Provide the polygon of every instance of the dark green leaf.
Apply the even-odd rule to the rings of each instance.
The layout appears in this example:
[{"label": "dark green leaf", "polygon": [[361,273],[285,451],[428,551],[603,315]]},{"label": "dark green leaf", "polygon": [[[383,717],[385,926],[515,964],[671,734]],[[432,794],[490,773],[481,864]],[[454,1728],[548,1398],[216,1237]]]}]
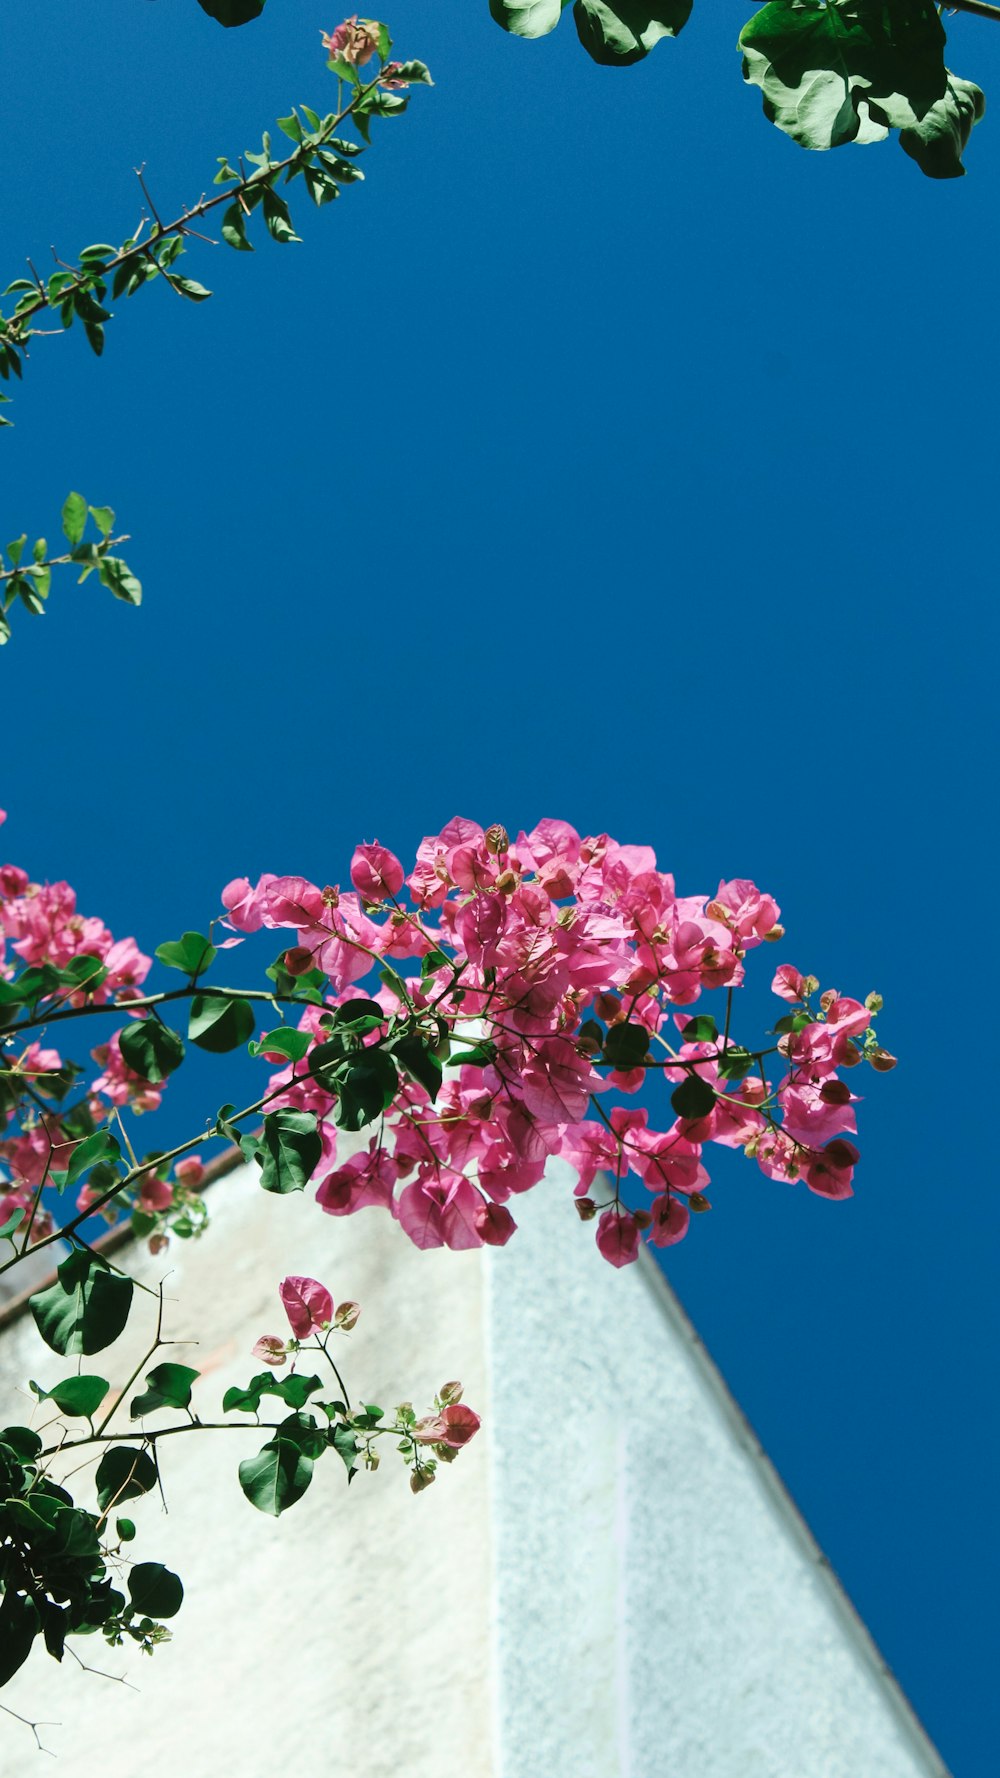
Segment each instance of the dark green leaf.
[{"label": "dark green leaf", "polygon": [[198,0],[202,10],[225,27],[230,28],[240,26],[260,16],[264,8],[265,0]]},{"label": "dark green leaf", "polygon": [[282,1110],[266,1115],[256,1157],[262,1166],[260,1184],[265,1191],[282,1194],[303,1189],[319,1161],[322,1151],[322,1141],[318,1132],[314,1113],[294,1110]]},{"label": "dark green leaf", "polygon": [[27,1659],[40,1625],[39,1610],[30,1598],[17,1592],[10,1584],[0,1601],[0,1688],[7,1683]]},{"label": "dark green leaf", "polygon": [[200,1374],[198,1370],[184,1365],[168,1362],[155,1367],[146,1377],[146,1390],[132,1401],[130,1408],[130,1417],[135,1419],[164,1407],[181,1410],[189,1408],[192,1386]]},{"label": "dark green leaf", "polygon": [[649,1049],[650,1033],[642,1024],[628,1022],[614,1025],[608,1030],[604,1045],[604,1060],[618,1068],[627,1070],[642,1063]]},{"label": "dark green leaf", "polygon": [[120,1542],[130,1542],[134,1540],[136,1533],[136,1528],[134,1522],[127,1518],[117,1518],[116,1523],[116,1533]]},{"label": "dark green leaf", "polygon": [[390,1047],[393,1054],[408,1072],[427,1092],[432,1102],[436,1099],[443,1077],[442,1064],[433,1051],[417,1033],[408,1033],[393,1040]]},{"label": "dark green leaf", "polygon": [[677,1116],[684,1119],[695,1120],[709,1115],[713,1109],[716,1101],[716,1096],[711,1084],[696,1074],[691,1073],[676,1088],[671,1096],[671,1103]]},{"label": "dark green leaf", "polygon": [[330,1428],[327,1436],[330,1444],[339,1454],[348,1472],[349,1482],[355,1472],[355,1463],[360,1447],[354,1431],[346,1425],[338,1424]]},{"label": "dark green leaf", "polygon": [[133,1291],[132,1279],[112,1273],[94,1253],[74,1249],[57,1269],[57,1282],[30,1298],[29,1305],[41,1336],[49,1347],[62,1355],[91,1354],[109,1345],[119,1336],[127,1322]]},{"label": "dark green leaf", "polygon": [[68,1378],[48,1391],[42,1391],[36,1383],[32,1382],[31,1387],[40,1399],[50,1399],[62,1414],[71,1417],[82,1417],[91,1418],[100,1406],[108,1392],[110,1386],[108,1381],[101,1377],[80,1375]]},{"label": "dark green leaf", "polygon": [[238,1471],[241,1488],[249,1501],[259,1510],[271,1516],[277,1516],[301,1498],[311,1482],[314,1465],[313,1459],[302,1451],[295,1441],[276,1437],[267,1443],[257,1455],[241,1462]]},{"label": "dark green leaf", "polygon": [[681,1031],[682,1040],[686,1043],[716,1042],[719,1035],[716,1023],[712,1015],[696,1015],[687,1021]]},{"label": "dark green leaf", "polygon": [[182,1604],[184,1592],[180,1578],[162,1563],[148,1562],[134,1566],[128,1577],[128,1588],[132,1605],[138,1613],[158,1620],[174,1616]]},{"label": "dark green leaf", "polygon": [[358,1053],[346,1061],[337,1081],[338,1103],[336,1121],[341,1128],[359,1130],[376,1119],[392,1102],[398,1088],[397,1070],[392,1060],[383,1049],[369,1049]]},{"label": "dark green leaf", "polygon": [[127,1066],[140,1076],[154,1084],[158,1084],[168,1077],[184,1060],[185,1046],[179,1034],[153,1016],[129,1024],[119,1032],[119,1048]]},{"label": "dark green leaf", "polygon": [[254,1377],[245,1390],[235,1385],[225,1392],[222,1405],[224,1413],[234,1410],[257,1413],[263,1395],[274,1395],[294,1409],[301,1409],[310,1396],[322,1387],[321,1379],[317,1375],[306,1376],[296,1373],[282,1379],[277,1378],[272,1372],[265,1372]]},{"label": "dark green leaf", "polygon": [[146,1450],[122,1444],[116,1444],[108,1447],[98,1466],[95,1477],[99,1510],[104,1513],[115,1503],[146,1494],[156,1485],[157,1473],[154,1461]]},{"label": "dark green leaf", "polygon": [[741,1046],[731,1046],[718,1056],[718,1071],[721,1078],[734,1082],[743,1079],[753,1065],[753,1058],[750,1052]]},{"label": "dark green leaf", "polygon": [[218,993],[207,993],[193,998],[190,1015],[188,1035],[199,1047],[214,1053],[228,1052],[247,1042],[253,1034],[255,1023],[252,1007],[248,1001],[229,997]]},{"label": "dark green leaf", "polygon": [[574,17],[579,38],[592,59],[602,65],[623,66],[638,62],[663,38],[677,36],[687,21],[692,7],[692,0],[575,0]]}]

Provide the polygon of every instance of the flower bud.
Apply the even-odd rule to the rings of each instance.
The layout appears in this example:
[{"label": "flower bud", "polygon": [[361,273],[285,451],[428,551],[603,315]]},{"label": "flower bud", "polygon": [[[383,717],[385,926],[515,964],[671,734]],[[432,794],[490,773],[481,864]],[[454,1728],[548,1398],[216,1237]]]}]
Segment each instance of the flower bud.
[{"label": "flower bud", "polygon": [[443,1407],[461,1401],[464,1386],[458,1380],[452,1380],[442,1386],[439,1392],[438,1398]]},{"label": "flower bud", "polygon": [[441,1444],[435,1444],[432,1448],[436,1457],[440,1460],[449,1463],[453,1462],[458,1456],[458,1450],[447,1445]]},{"label": "flower bud", "polygon": [[304,947],[293,947],[284,952],[283,963],[284,967],[291,976],[300,976],[306,973],[312,968],[313,962],[312,953]]},{"label": "flower bud", "polygon": [[785,927],[779,923],[771,927],[763,936],[765,942],[779,942],[785,935]]},{"label": "flower bud", "polygon": [[508,852],[510,844],[509,835],[505,827],[501,824],[493,824],[485,832],[484,839],[487,850],[493,855],[504,854]]},{"label": "flower bud", "polygon": [[808,997],[818,992],[820,985],[819,980],[813,975],[808,975],[803,978],[802,987],[802,991],[803,997]]},{"label": "flower bud", "polygon": [[597,994],[594,1004],[595,1015],[606,1023],[611,1024],[619,1018],[621,1013],[622,1003],[618,995],[610,991],[604,991]]},{"label": "flower bud", "polygon": [[645,1210],[640,1209],[632,1212],[632,1219],[636,1226],[642,1231],[652,1225],[652,1216],[650,1212]]},{"label": "flower bud", "polygon": [[707,1197],[703,1194],[699,1192],[694,1192],[689,1195],[688,1200],[689,1209],[694,1213],[702,1213],[711,1209],[711,1204]]},{"label": "flower bud", "polygon": [[508,869],[499,876],[495,885],[497,893],[510,894],[517,888],[518,882],[517,876],[513,871]]},{"label": "flower bud", "polygon": [[831,1008],[838,998],[838,991],[834,989],[829,989],[824,991],[820,998],[820,1005],[825,1015],[828,1014]]},{"label": "flower bud", "polygon": [[350,1331],[356,1324],[360,1315],[360,1305],[353,1301],[346,1301],[337,1307],[333,1320],[333,1326],[344,1331]]},{"label": "flower bud", "polygon": [[425,1466],[415,1469],[410,1476],[410,1488],[413,1493],[417,1494],[431,1485],[434,1479],[434,1472]]},{"label": "flower bud", "polygon": [[849,1039],[845,1041],[843,1054],[839,1057],[839,1065],[843,1067],[852,1067],[861,1063],[862,1057],[856,1045]]},{"label": "flower bud", "polygon": [[868,1058],[873,1068],[879,1072],[889,1072],[897,1065],[897,1059],[889,1052],[880,1047],[871,1052]]},{"label": "flower bud", "polygon": [[150,1236],[148,1242],[148,1250],[152,1256],[157,1256],[169,1246],[169,1239],[166,1234],[157,1232]]},{"label": "flower bud", "polygon": [[872,992],[866,996],[864,1003],[866,1009],[874,1015],[877,1015],[883,1008],[884,1002],[882,996],[876,992]]},{"label": "flower bud", "polygon": [[577,1213],[581,1221],[586,1222],[594,1218],[597,1212],[597,1204],[590,1198],[585,1196],[575,1198],[574,1202]]},{"label": "flower bud", "polygon": [[707,902],[705,913],[707,917],[723,923],[728,923],[729,917],[729,912],[725,905],[717,900]]}]

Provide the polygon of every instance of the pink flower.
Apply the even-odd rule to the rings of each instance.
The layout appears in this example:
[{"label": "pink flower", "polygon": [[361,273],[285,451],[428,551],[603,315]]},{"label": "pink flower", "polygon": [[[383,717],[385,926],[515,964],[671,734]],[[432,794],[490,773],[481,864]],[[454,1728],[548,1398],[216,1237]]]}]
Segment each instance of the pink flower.
[{"label": "pink flower", "polygon": [[474,1212],[475,1227],[485,1245],[504,1246],[515,1231],[517,1226],[509,1211],[502,1204],[482,1202]]},{"label": "pink flower", "polygon": [[637,1223],[629,1213],[608,1209],[600,1217],[597,1230],[597,1245],[604,1258],[617,1269],[634,1261],[638,1258],[640,1232]]},{"label": "pink flower", "polygon": [[772,992],[792,1004],[805,999],[805,977],[792,965],[785,964],[779,966],[775,973],[771,986]]},{"label": "pink flower", "polygon": [[273,1367],[278,1367],[284,1364],[288,1355],[285,1342],[276,1336],[264,1335],[257,1340],[252,1348],[252,1356]]},{"label": "pink flower", "polygon": [[402,864],[392,852],[376,842],[359,845],[354,852],[351,865],[351,880],[359,894],[368,902],[379,902],[398,895],[404,883],[404,873]]},{"label": "pink flower", "polygon": [[186,1188],[193,1190],[198,1187],[204,1178],[205,1168],[199,1156],[192,1155],[177,1162],[174,1170],[178,1182]]},{"label": "pink flower", "polygon": [[359,19],[358,15],[352,15],[329,33],[321,33],[323,46],[328,50],[331,59],[340,59],[352,65],[363,65],[378,51],[378,22],[370,19]]},{"label": "pink flower", "polygon": [[481,1417],[463,1403],[456,1402],[444,1407],[439,1414],[420,1421],[412,1434],[416,1442],[428,1444],[443,1444],[456,1450],[468,1443],[480,1428]]},{"label": "pink flower", "polygon": [[173,1201],[173,1185],[167,1180],[160,1179],[154,1172],[149,1172],[143,1178],[140,1191],[139,1204],[144,1211],[155,1213],[168,1208]]},{"label": "pink flower", "polygon": [[334,1309],[333,1300],[329,1291],[314,1279],[294,1275],[285,1278],[279,1288],[279,1293],[294,1335],[300,1341],[314,1331],[325,1329],[333,1321]]}]

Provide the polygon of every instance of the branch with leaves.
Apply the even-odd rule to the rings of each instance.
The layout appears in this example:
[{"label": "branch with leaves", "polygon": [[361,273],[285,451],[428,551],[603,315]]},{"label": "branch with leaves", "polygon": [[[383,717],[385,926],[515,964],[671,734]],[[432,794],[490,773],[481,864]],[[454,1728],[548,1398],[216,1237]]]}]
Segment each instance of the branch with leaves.
[{"label": "branch with leaves", "polygon": [[[0,551],[0,645],[8,641],[11,634],[9,612],[17,599],[31,615],[43,615],[50,588],[53,567],[72,566],[79,569],[78,585],[96,572],[101,583],[118,599],[132,606],[141,605],[142,585],[122,557],[110,552],[129,540],[128,534],[112,536],[115,514],[109,506],[90,506],[78,492],[72,492],[64,503],[61,514],[62,531],[70,549],[62,554],[50,555],[45,538],[36,539],[31,549],[31,561],[24,563],[24,552],[28,541],[26,533],[8,544],[7,551],[11,566],[6,568]],[[86,540],[85,535],[90,520],[98,533],[96,540]]]},{"label": "branch with leaves", "polygon": [[[294,145],[291,153],[275,159],[270,134],[263,135],[261,152],[239,156],[235,167],[223,156],[213,183],[226,189],[189,206],[170,222],[162,222],[150,196],[142,168],[136,171],[150,215],[144,215],[135,233],[118,246],[98,242],[83,249],[75,266],[57,260],[57,269],[44,281],[31,264],[31,276],[15,279],[3,294],[18,297],[11,313],[0,316],[0,379],[22,378],[31,341],[45,333],[66,331],[79,319],[90,347],[99,357],[104,351],[106,326],[113,316],[107,302],[131,296],[160,277],[179,297],[198,303],[209,298],[209,289],[175,269],[191,238],[209,239],[194,225],[223,205],[221,238],[236,251],[253,251],[246,226],[258,209],[272,239],[282,244],[298,241],[287,200],[276,188],[301,178],[315,206],[322,207],[339,197],[343,187],[364,179],[356,160],[370,142],[371,121],[400,115],[408,106],[407,86],[432,83],[426,65],[420,61],[390,62],[392,43],[385,27],[379,26],[365,60],[378,57],[378,72],[368,81],[362,79],[357,61],[332,53],[328,65],[351,97],[333,113],[323,116],[302,104],[278,121],[278,128]],[[361,143],[338,134],[350,122],[356,126]],[[59,323],[54,330],[38,325],[46,316]]]}]

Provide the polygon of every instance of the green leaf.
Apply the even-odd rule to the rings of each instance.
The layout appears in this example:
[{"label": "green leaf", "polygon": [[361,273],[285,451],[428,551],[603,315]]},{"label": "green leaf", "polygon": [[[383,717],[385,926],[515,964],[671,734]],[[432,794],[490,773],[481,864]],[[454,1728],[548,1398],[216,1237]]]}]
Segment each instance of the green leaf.
[{"label": "green leaf", "polygon": [[134,1566],[128,1577],[128,1588],[132,1605],[138,1613],[158,1620],[176,1615],[183,1601],[184,1591],[180,1578],[162,1563],[148,1562]]},{"label": "green leaf", "polygon": [[251,1004],[247,1001],[218,993],[195,995],[191,1006],[188,1037],[200,1047],[213,1053],[225,1053],[247,1043],[254,1031],[255,1021]]},{"label": "green leaf", "polygon": [[677,36],[689,19],[693,0],[575,0],[574,19],[580,41],[593,59],[602,65],[623,66],[638,62],[663,38]]},{"label": "green leaf", "polygon": [[222,238],[235,250],[251,252],[255,250],[246,235],[246,215],[239,202],[234,201],[224,212],[221,227]]},{"label": "green leaf", "polygon": [[184,1365],[173,1363],[162,1363],[146,1375],[146,1390],[130,1403],[130,1417],[135,1419],[164,1407],[186,1410],[190,1405],[192,1385],[200,1375],[198,1370]]},{"label": "green leaf", "polygon": [[333,1016],[338,1026],[346,1026],[360,1036],[385,1024],[389,1016],[377,1002],[362,997],[347,1002],[337,1008]]},{"label": "green leaf", "polygon": [[32,1429],[16,1426],[9,1426],[0,1431],[0,1444],[5,1445],[14,1452],[22,1463],[30,1465],[43,1449],[41,1438]]},{"label": "green leaf", "polygon": [[8,1585],[0,1603],[0,1687],[6,1684],[26,1661],[40,1626],[39,1612],[31,1598],[16,1591],[14,1585]]},{"label": "green leaf", "polygon": [[844,0],[771,0],[745,26],[739,38],[745,79],[761,88],[765,115],[802,147],[824,150],[853,141],[864,143],[884,138],[889,127],[912,128],[947,94],[947,78],[943,58],[945,33],[933,0]]},{"label": "green leaf", "polygon": [[238,1471],[240,1485],[248,1500],[259,1510],[272,1516],[278,1516],[303,1496],[311,1481],[314,1467],[314,1460],[302,1451],[298,1443],[286,1438],[276,1437],[265,1445],[257,1455],[241,1462]]},{"label": "green leaf", "polygon": [[719,1034],[716,1023],[712,1015],[696,1015],[687,1021],[680,1032],[682,1039],[685,1043],[717,1042]]},{"label": "green leaf", "polygon": [[281,1110],[265,1116],[262,1136],[257,1147],[256,1158],[262,1167],[260,1185],[265,1191],[282,1194],[303,1189],[319,1161],[322,1151],[322,1143],[314,1113],[294,1110]]},{"label": "green leaf", "polygon": [[126,1326],[133,1293],[133,1280],[113,1273],[94,1253],[74,1249],[58,1267],[56,1283],[29,1298],[29,1305],[41,1336],[49,1347],[64,1356],[95,1353],[114,1342]]},{"label": "green leaf", "polygon": [[180,294],[189,300],[200,302],[209,299],[213,293],[199,282],[172,273],[170,280],[172,287]]},{"label": "green leaf", "polygon": [[7,1216],[0,1227],[0,1239],[11,1239],[28,1212],[22,1207],[17,1207]]},{"label": "green leaf", "polygon": [[392,1054],[399,1060],[407,1071],[427,1092],[432,1102],[436,1099],[443,1077],[442,1064],[433,1051],[417,1033],[408,1033],[393,1040],[390,1046]]},{"label": "green leaf", "polygon": [[677,1087],[671,1095],[671,1103],[677,1116],[684,1119],[695,1120],[709,1115],[714,1108],[716,1101],[715,1091],[709,1082],[692,1072]]},{"label": "green leaf", "polygon": [[355,1463],[360,1447],[354,1431],[346,1425],[338,1424],[330,1428],[327,1435],[330,1446],[338,1452],[348,1472],[349,1482],[356,1472]]},{"label": "green leaf", "polygon": [[733,1082],[743,1079],[753,1066],[753,1058],[750,1052],[741,1046],[731,1046],[718,1056],[717,1066],[720,1077]]},{"label": "green leaf", "polygon": [[130,1542],[134,1540],[136,1533],[136,1528],[134,1522],[127,1518],[117,1518],[116,1523],[116,1533],[120,1542]]},{"label": "green leaf", "polygon": [[287,203],[268,185],[264,185],[262,193],[262,208],[267,228],[274,239],[280,243],[296,242],[301,239],[294,232]]},{"label": "green leaf", "polygon": [[961,158],[975,124],[983,117],[986,99],[978,86],[947,72],[947,92],[931,106],[917,123],[900,131],[899,143],[926,175],[938,179],[953,178],[966,174]]},{"label": "green leaf", "polygon": [[157,1475],[155,1463],[149,1453],[140,1448],[116,1443],[108,1447],[98,1466],[95,1477],[98,1506],[102,1513],[107,1511],[113,1504],[148,1493],[156,1485]]},{"label": "green leaf", "polygon": [[75,1148],[69,1161],[64,1182],[66,1186],[72,1186],[96,1164],[120,1160],[120,1147],[115,1137],[106,1129],[101,1129],[87,1137]]},{"label": "green leaf", "polygon": [[442,950],[435,948],[426,954],[421,961],[420,973],[422,980],[444,967],[450,967],[453,960]]},{"label": "green leaf", "polygon": [[90,506],[89,511],[105,542],[109,538],[114,522],[115,515],[113,509],[105,506]]},{"label": "green leaf", "polygon": [[104,555],[97,565],[100,580],[116,598],[134,607],[140,606],[142,599],[142,587],[140,582],[121,558],[110,555]]},{"label": "green leaf", "polygon": [[510,33],[527,38],[538,38],[552,31],[558,23],[566,0],[490,0],[490,12],[495,21]]},{"label": "green leaf", "polygon": [[421,84],[434,85],[427,65],[419,60],[410,60],[400,64],[395,73],[395,78],[401,79],[413,84]]},{"label": "green leaf", "polygon": [[260,16],[264,8],[265,0],[198,0],[202,10],[226,28],[238,27]]},{"label": "green leaf", "polygon": [[179,1034],[154,1016],[130,1023],[119,1032],[119,1048],[128,1067],[153,1084],[159,1084],[180,1066],[185,1057],[185,1046]]},{"label": "green leaf", "polygon": [[254,1041],[249,1044],[249,1053],[255,1057],[263,1055],[270,1057],[279,1056],[291,1062],[296,1062],[304,1058],[313,1042],[312,1035],[308,1032],[299,1030],[293,1027],[282,1026]]},{"label": "green leaf", "polygon": [[604,1046],[604,1060],[626,1070],[642,1063],[649,1049],[650,1033],[642,1024],[628,1022],[614,1025],[608,1031]]},{"label": "green leaf", "polygon": [[340,1127],[351,1130],[359,1130],[375,1120],[392,1102],[398,1088],[397,1070],[390,1056],[381,1048],[364,1050],[346,1061],[336,1083],[339,1101],[335,1120]]},{"label": "green leaf", "polygon": [[86,524],[88,509],[87,504],[82,495],[73,491],[67,498],[63,506],[61,515],[63,532],[71,548],[74,548],[81,542]]},{"label": "green leaf", "polygon": [[257,1413],[263,1395],[275,1395],[295,1410],[301,1409],[312,1394],[322,1388],[322,1380],[316,1375],[306,1376],[296,1373],[282,1379],[277,1378],[272,1372],[265,1372],[254,1377],[245,1390],[234,1385],[225,1392],[222,1405],[224,1413],[234,1410]]},{"label": "green leaf", "polygon": [[50,1390],[44,1392],[35,1382],[30,1383],[39,1400],[51,1400],[62,1414],[71,1417],[82,1417],[91,1418],[97,1411],[108,1392],[110,1385],[108,1381],[98,1376],[81,1375],[68,1378]]},{"label": "green leaf", "polygon": [[210,967],[219,953],[208,938],[197,932],[185,932],[179,941],[167,941],[156,948],[155,958],[166,966],[180,970],[194,979]]}]

